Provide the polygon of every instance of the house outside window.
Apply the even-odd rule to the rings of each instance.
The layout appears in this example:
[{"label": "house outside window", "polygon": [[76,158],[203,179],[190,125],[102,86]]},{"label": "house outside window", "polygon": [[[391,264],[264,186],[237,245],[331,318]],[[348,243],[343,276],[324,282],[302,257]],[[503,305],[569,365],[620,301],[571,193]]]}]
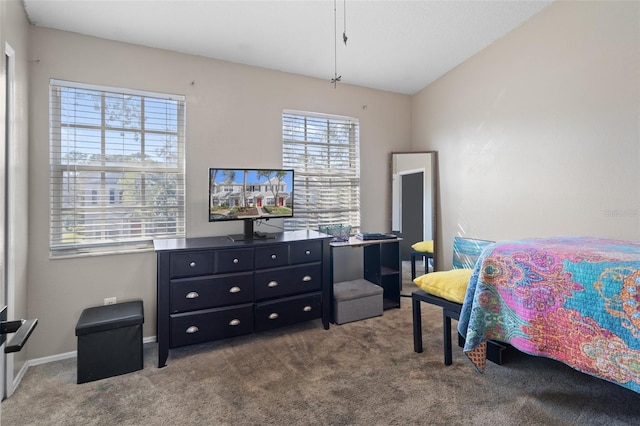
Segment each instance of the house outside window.
[{"label": "house outside window", "polygon": [[118,252],[150,248],[154,238],[184,237],[185,233],[184,142],[185,98],[181,96],[138,91],[55,80],[50,81],[50,257],[76,256],[95,253]]},{"label": "house outside window", "polygon": [[351,233],[359,232],[360,224],[360,169],[359,146],[359,127],[358,118],[285,110],[283,114],[282,128],[283,136],[283,167],[295,169],[294,194],[294,217],[285,219],[284,223],[287,230],[308,229],[318,230],[320,226],[341,224],[351,226]]}]

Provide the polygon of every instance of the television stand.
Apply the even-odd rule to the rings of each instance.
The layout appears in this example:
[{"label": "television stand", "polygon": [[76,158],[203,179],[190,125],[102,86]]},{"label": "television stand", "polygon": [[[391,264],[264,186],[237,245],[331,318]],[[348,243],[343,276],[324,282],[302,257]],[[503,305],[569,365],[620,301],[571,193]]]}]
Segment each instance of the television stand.
[{"label": "television stand", "polygon": [[234,337],[256,332],[266,331],[320,318],[325,329],[329,329],[331,310],[330,236],[314,231],[291,231],[276,234],[275,239],[232,242],[226,236],[154,240],[157,262],[157,317],[158,367],[163,367],[172,348]]},{"label": "television stand", "polygon": [[254,219],[244,219],[244,230],[243,234],[234,234],[228,235],[228,238],[232,240],[233,242],[254,240],[273,239],[276,237],[274,236],[269,237],[270,234],[264,233],[258,231],[254,232]]}]

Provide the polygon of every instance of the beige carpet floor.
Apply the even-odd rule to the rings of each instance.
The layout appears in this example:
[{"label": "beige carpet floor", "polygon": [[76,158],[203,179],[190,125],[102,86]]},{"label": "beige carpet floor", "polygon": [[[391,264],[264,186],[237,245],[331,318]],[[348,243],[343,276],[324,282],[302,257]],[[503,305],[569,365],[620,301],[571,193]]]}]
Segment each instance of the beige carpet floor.
[{"label": "beige carpet floor", "polygon": [[[453,366],[443,366],[441,310],[429,305],[423,307],[423,318],[425,351],[421,354],[413,353],[412,325],[410,299],[402,298],[402,308],[385,311],[383,316],[324,329],[319,320],[270,332],[171,350],[166,368],[158,369],[156,344],[145,344],[144,370],[77,386],[75,358],[31,367],[13,396],[1,403],[1,425],[586,425],[636,425],[640,419],[640,394],[578,372],[558,362],[510,351],[503,366],[490,363],[485,374],[478,374],[458,347],[454,347]],[[405,282],[405,293],[411,289]]]}]

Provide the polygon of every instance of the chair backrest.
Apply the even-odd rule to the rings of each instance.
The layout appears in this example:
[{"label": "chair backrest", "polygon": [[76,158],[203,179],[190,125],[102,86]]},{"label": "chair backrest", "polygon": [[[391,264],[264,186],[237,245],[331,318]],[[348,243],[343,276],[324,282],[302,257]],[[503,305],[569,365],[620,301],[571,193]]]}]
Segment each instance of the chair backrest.
[{"label": "chair backrest", "polygon": [[479,257],[487,246],[494,243],[493,241],[482,240],[462,237],[454,237],[453,248],[453,256],[452,269],[473,269]]}]

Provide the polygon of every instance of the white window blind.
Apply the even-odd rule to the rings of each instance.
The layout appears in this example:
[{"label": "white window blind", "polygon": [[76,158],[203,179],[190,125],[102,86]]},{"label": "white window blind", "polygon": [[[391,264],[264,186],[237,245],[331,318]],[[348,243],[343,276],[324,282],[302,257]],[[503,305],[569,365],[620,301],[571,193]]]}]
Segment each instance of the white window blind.
[{"label": "white window blind", "polygon": [[294,218],[285,219],[285,230],[316,229],[324,225],[348,225],[352,227],[352,233],[358,232],[360,227],[360,182],[359,129],[358,120],[354,118],[290,111],[283,111],[283,167],[295,169],[294,194]]},{"label": "white window blind", "polygon": [[131,250],[150,247],[153,238],[180,237],[185,233],[184,135],[185,99],[181,96],[135,91],[52,80],[50,84],[50,251],[52,257],[111,251]]}]

